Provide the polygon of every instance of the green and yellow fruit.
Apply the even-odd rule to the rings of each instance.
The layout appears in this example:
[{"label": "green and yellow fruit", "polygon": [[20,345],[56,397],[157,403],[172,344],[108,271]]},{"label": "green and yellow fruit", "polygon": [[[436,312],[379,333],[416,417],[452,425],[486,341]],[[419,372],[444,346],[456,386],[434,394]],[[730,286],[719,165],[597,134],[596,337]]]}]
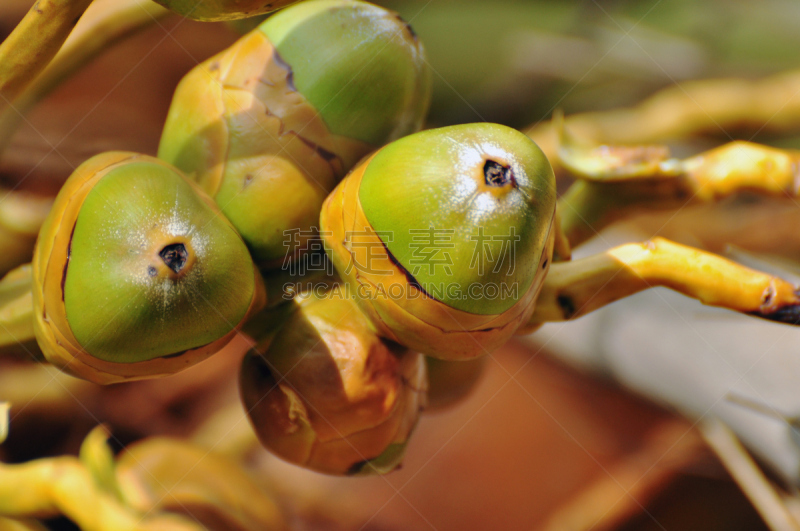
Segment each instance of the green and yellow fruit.
[{"label": "green and yellow fruit", "polygon": [[348,0],[320,0],[300,3],[275,15],[229,48],[195,68],[182,80],[176,91],[159,146],[159,157],[177,166],[214,198],[247,243],[257,263],[267,268],[280,266],[286,258],[300,255],[314,236],[320,208],[328,193],[351,167],[366,154],[390,141],[420,129],[429,103],[430,81],[422,47],[407,25],[393,13],[364,2]]},{"label": "green and yellow fruit", "polygon": [[552,258],[556,194],[553,171],[541,150],[529,138],[508,127],[486,123],[447,127],[418,133],[391,143],[358,165],[327,199],[321,214],[321,232],[330,258],[364,310],[383,336],[420,352],[443,359],[463,360],[489,353],[504,343],[532,314],[538,294]]},{"label": "green and yellow fruit", "polygon": [[100,384],[172,374],[205,358],[227,343],[247,316],[264,305],[263,284],[242,240],[212,201],[173,167],[155,158],[130,153],[115,152],[98,155],[81,165],[65,183],[40,233],[33,259],[35,334],[46,359],[67,372]]},{"label": "green and yellow fruit", "polygon": [[205,21],[232,20],[245,18],[271,12],[298,1],[299,0],[154,0],[159,4],[183,16],[196,20]]},{"label": "green and yellow fruit", "polygon": [[352,475],[389,472],[400,464],[409,436],[425,403],[426,374],[424,357],[380,338],[352,300],[333,290],[320,296],[302,296],[295,299],[296,310],[261,355],[258,346],[245,357],[241,373],[242,398],[256,432],[265,447],[285,460],[323,473]]}]

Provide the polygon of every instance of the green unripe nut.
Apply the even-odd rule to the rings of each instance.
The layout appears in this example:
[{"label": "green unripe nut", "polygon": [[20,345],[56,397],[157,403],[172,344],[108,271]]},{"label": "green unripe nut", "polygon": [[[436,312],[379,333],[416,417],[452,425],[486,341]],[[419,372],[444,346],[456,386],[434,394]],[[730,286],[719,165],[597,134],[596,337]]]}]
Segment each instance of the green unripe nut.
[{"label": "green unripe nut", "polygon": [[[556,199],[553,173],[549,163],[537,146],[517,130],[493,124],[473,124],[426,131],[388,145],[371,160],[364,173],[358,197],[365,215],[375,231],[393,235],[385,245],[405,270],[411,272],[418,283],[433,290],[441,286],[437,299],[456,309],[479,314],[498,314],[508,309],[519,300],[539,274],[538,265],[550,231]],[[507,297],[470,297],[470,289],[476,284],[518,287]]]},{"label": "green unripe nut", "polygon": [[418,133],[393,142],[359,164],[326,200],[321,216],[321,227],[328,253],[342,278],[351,285],[361,307],[385,336],[420,352],[445,359],[469,359],[497,349],[531,314],[553,253],[556,192],[553,172],[544,154],[529,138],[517,131],[501,125],[481,123],[447,127]]},{"label": "green unripe nut", "polygon": [[317,0],[299,4],[268,19],[260,27],[292,70],[294,85],[319,113],[333,134],[356,139],[376,147],[419,130],[422,126],[429,105],[430,91],[430,73],[421,44],[410,26],[395,13],[365,2],[349,0]]},{"label": "green unripe nut", "polygon": [[228,49],[193,69],[181,82],[176,91],[159,147],[159,157],[177,166],[202,186],[216,201],[246,241],[256,261],[267,269],[277,267],[306,250],[314,232],[322,202],[341,177],[364,155],[392,139],[420,129],[429,101],[429,76],[421,45],[396,14],[364,2],[349,0],[321,0],[301,3],[276,14]]},{"label": "green unripe nut", "polygon": [[163,375],[176,372],[210,355],[230,340],[247,315],[263,303],[263,286],[243,241],[207,196],[171,166],[150,157],[128,153],[108,153],[94,157],[79,167],[63,187],[41,232],[34,256],[34,297],[37,339],[47,359],[70,373],[101,383]]}]

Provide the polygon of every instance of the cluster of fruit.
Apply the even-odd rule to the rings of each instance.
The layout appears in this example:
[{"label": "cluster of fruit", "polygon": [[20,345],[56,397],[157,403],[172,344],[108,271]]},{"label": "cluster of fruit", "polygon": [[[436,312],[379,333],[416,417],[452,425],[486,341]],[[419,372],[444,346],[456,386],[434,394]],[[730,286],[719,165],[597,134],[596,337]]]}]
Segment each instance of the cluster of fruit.
[{"label": "cluster of fruit", "polygon": [[176,90],[156,158],[127,152],[101,153],[82,164],[66,182],[40,232],[33,259],[35,336],[46,360],[73,375],[101,384],[170,375],[212,355],[243,329],[258,342],[242,363],[242,398],[263,444],[287,460],[330,474],[380,473],[395,469],[428,396],[426,355],[448,360],[468,360],[495,350],[529,320],[553,254],[556,193],[552,169],[541,151],[523,133],[492,123],[457,126],[420,132],[430,100],[430,76],[422,45],[410,27],[393,12],[356,0],[310,0],[285,9],[186,75]]},{"label": "cluster of fruit", "polygon": [[[384,473],[397,467],[424,404],[458,399],[481,370],[480,359],[518,333],[529,332],[543,322],[572,319],[632,293],[661,284],[704,302],[777,321],[798,324],[800,291],[783,280],[662,239],[621,246],[586,259],[570,261],[571,250],[610,222],[637,209],[681,206],[688,200],[710,200],[746,190],[781,194],[796,183],[794,155],[741,142],[683,163],[653,148],[586,147],[562,131],[559,158],[580,180],[557,202],[554,173],[545,155],[526,135],[505,126],[481,123],[421,131],[430,100],[430,75],[421,42],[408,25],[394,13],[359,0],[307,0],[282,10],[225,50],[194,68],[177,87],[156,158],[122,151],[97,155],[80,166],[64,185],[40,231],[31,267],[7,277],[5,286],[17,286],[29,274],[33,303],[13,310],[30,330],[16,340],[36,339],[45,359],[70,374],[101,384],[170,375],[212,355],[240,332],[254,340],[241,368],[241,396],[262,444],[284,459],[323,472],[337,474]],[[166,7],[204,20],[255,14],[293,2],[162,0]],[[0,70],[0,96],[13,93]]]}]

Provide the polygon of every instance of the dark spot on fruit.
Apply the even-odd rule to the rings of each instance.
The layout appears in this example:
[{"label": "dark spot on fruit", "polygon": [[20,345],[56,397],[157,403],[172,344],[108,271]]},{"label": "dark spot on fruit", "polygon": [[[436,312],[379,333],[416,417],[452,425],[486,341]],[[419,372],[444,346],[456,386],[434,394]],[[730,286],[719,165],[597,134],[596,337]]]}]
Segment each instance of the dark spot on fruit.
[{"label": "dark spot on fruit", "polygon": [[176,243],[164,247],[159,254],[162,260],[173,272],[178,273],[182,270],[189,256],[188,251],[183,243]]},{"label": "dark spot on fruit", "polygon": [[331,170],[334,175],[341,175],[342,169],[342,164],[337,155],[312,141],[302,136],[294,131],[287,131],[287,134],[291,134],[309,147],[314,150],[315,154],[321,158],[330,166]]},{"label": "dark spot on fruit", "polygon": [[152,266],[148,266],[147,272],[150,277],[154,277],[157,276],[157,270],[156,268]]},{"label": "dark spot on fruit", "polygon": [[404,267],[394,256],[388,248],[385,243],[382,242],[388,258],[405,276],[408,283],[422,293],[426,297],[436,301],[436,299],[430,295],[413,275],[413,274]]},{"label": "dark spot on fruit", "polygon": [[487,160],[484,166],[485,183],[489,186],[498,187],[503,187],[512,182],[513,180],[513,172],[509,166],[505,166],[493,160]]},{"label": "dark spot on fruit", "polygon": [[319,145],[304,137],[298,134],[293,131],[290,131],[295,134],[297,138],[312,149],[323,159],[327,162],[331,162],[337,158],[337,155],[325,149]]},{"label": "dark spot on fruit", "polygon": [[418,37],[417,35],[411,26],[411,25],[406,22],[401,16],[397,15],[396,16],[396,17],[400,23],[404,25],[405,28],[414,41],[418,41]]}]

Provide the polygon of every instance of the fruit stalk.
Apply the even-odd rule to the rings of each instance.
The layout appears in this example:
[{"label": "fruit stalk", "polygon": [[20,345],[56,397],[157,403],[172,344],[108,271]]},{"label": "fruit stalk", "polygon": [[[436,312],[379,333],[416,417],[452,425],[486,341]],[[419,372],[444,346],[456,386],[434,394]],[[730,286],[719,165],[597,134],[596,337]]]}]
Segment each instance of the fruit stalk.
[{"label": "fruit stalk", "polygon": [[32,269],[29,263],[7,274],[0,282],[0,353],[12,352],[21,353],[23,358],[28,358],[36,354],[33,320]]},{"label": "fruit stalk", "polygon": [[780,278],[750,269],[710,253],[677,244],[661,238],[655,238],[647,242],[626,244],[584,259],[553,264],[543,286],[531,324],[574,319],[615,301],[651,287],[665,286],[709,305],[722,307],[771,320],[792,324],[800,323],[800,296],[796,287]]},{"label": "fruit stalk", "polygon": [[4,108],[0,104],[0,153],[7,148],[12,137],[28,112],[55,89],[83,67],[116,43],[148,27],[171,12],[151,2],[143,3],[132,3],[128,1],[107,6],[95,17],[85,16],[75,31],[41,74],[37,76],[12,100],[8,100],[9,105]]},{"label": "fruit stalk", "polygon": [[22,20],[12,32],[0,45],[0,109],[6,109],[35,77],[43,71],[56,54],[92,0],[37,0]]}]

